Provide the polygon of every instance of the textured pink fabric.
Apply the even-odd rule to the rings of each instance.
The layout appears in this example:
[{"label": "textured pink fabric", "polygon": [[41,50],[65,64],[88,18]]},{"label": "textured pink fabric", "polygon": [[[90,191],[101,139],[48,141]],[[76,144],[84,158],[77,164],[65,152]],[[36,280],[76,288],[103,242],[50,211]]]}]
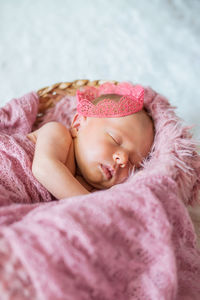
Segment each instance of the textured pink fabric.
[{"label": "textured pink fabric", "polygon": [[[196,146],[189,132],[189,128],[183,126],[166,99],[149,88],[145,88],[144,103],[155,121],[156,136],[150,157],[143,164],[143,169],[139,171],[122,184],[114,186],[108,190],[95,192],[91,194],[46,203],[24,204],[14,204],[0,208],[0,245],[4,245],[0,251],[0,295],[5,295],[5,299],[13,299],[12,294],[21,292],[21,299],[75,300],[90,299],[118,300],[153,299],[199,300],[200,290],[200,253],[197,248],[195,232],[185,205],[197,202],[200,183],[200,159],[196,151]],[[46,116],[46,121],[57,120],[68,126],[76,110],[76,97],[65,97]],[[9,281],[14,284],[8,286]]]},{"label": "textured pink fabric", "polygon": [[[83,91],[77,90],[77,110],[79,114],[84,116],[101,118],[108,117],[120,117],[129,115],[135,113],[139,111],[143,108],[144,90],[143,86],[137,85],[133,86],[133,85],[127,82],[123,82],[116,85],[112,83],[108,82],[103,84],[98,87],[87,86]],[[93,104],[93,100],[98,97],[105,94],[116,94],[122,96],[118,103],[109,98],[108,96],[96,105]]]},{"label": "textured pink fabric", "polygon": [[47,201],[51,201],[53,198],[50,194],[34,177],[31,170],[34,151],[34,144],[25,135],[30,132],[34,121],[35,121],[38,105],[38,96],[34,93],[30,93],[19,99],[14,99],[4,107],[0,109],[0,206],[18,202],[23,203],[27,203]]}]

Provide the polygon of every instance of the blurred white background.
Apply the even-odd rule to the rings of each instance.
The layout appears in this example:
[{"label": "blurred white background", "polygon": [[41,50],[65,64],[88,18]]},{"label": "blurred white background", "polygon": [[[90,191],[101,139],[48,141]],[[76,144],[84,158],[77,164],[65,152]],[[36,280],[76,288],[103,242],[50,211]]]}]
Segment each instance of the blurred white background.
[{"label": "blurred white background", "polygon": [[196,124],[194,131],[196,137],[200,138],[200,20],[199,16],[200,10],[200,0],[192,0],[82,0],[0,0],[0,105],[3,105],[12,98],[21,96],[26,93],[60,81],[71,81],[77,79],[112,79],[120,81],[127,80],[147,86],[151,86],[156,90],[167,97],[173,105],[177,106],[177,114],[185,120],[186,124]]}]

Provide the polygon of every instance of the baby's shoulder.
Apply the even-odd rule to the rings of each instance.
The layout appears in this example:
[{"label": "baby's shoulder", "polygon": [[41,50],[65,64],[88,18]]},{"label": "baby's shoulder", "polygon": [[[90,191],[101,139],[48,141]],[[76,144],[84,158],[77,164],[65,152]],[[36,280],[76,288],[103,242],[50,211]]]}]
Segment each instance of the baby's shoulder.
[{"label": "baby's shoulder", "polygon": [[43,125],[43,126],[38,129],[38,131],[41,130],[39,131],[44,130],[54,130],[58,131],[56,130],[60,131],[64,130],[64,132],[69,131],[69,129],[63,124],[59,122],[55,121],[50,121],[52,122],[48,122]]},{"label": "baby's shoulder", "polygon": [[38,130],[38,134],[40,133],[44,134],[48,134],[61,136],[65,135],[71,138],[70,130],[64,125],[62,123],[54,121],[52,121],[45,124]]},{"label": "baby's shoulder", "polygon": [[72,140],[71,134],[69,129],[61,123],[60,122],[52,121],[46,123],[38,129],[34,131],[27,135],[27,136],[35,142],[36,142],[39,136],[46,139],[55,139],[53,140],[67,139],[70,143]]}]

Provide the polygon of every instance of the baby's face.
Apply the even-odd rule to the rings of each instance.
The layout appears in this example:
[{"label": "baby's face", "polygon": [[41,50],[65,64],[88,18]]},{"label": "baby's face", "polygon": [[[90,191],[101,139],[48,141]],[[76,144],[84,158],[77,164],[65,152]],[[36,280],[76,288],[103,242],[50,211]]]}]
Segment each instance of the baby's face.
[{"label": "baby's face", "polygon": [[105,189],[122,182],[128,177],[133,168],[139,168],[142,161],[149,153],[154,139],[154,133],[153,124],[146,112],[143,110],[135,114],[118,118],[96,118],[79,116],[79,122],[80,124],[77,131],[74,135],[74,143],[75,155],[78,168],[82,175],[88,183],[98,189]]}]

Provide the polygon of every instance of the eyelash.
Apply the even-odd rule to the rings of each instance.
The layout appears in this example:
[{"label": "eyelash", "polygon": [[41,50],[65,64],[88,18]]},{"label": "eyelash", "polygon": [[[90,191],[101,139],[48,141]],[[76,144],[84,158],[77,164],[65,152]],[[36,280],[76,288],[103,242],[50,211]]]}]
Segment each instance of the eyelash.
[{"label": "eyelash", "polygon": [[118,141],[111,135],[110,136],[114,141],[118,146],[120,143],[118,143]]}]

